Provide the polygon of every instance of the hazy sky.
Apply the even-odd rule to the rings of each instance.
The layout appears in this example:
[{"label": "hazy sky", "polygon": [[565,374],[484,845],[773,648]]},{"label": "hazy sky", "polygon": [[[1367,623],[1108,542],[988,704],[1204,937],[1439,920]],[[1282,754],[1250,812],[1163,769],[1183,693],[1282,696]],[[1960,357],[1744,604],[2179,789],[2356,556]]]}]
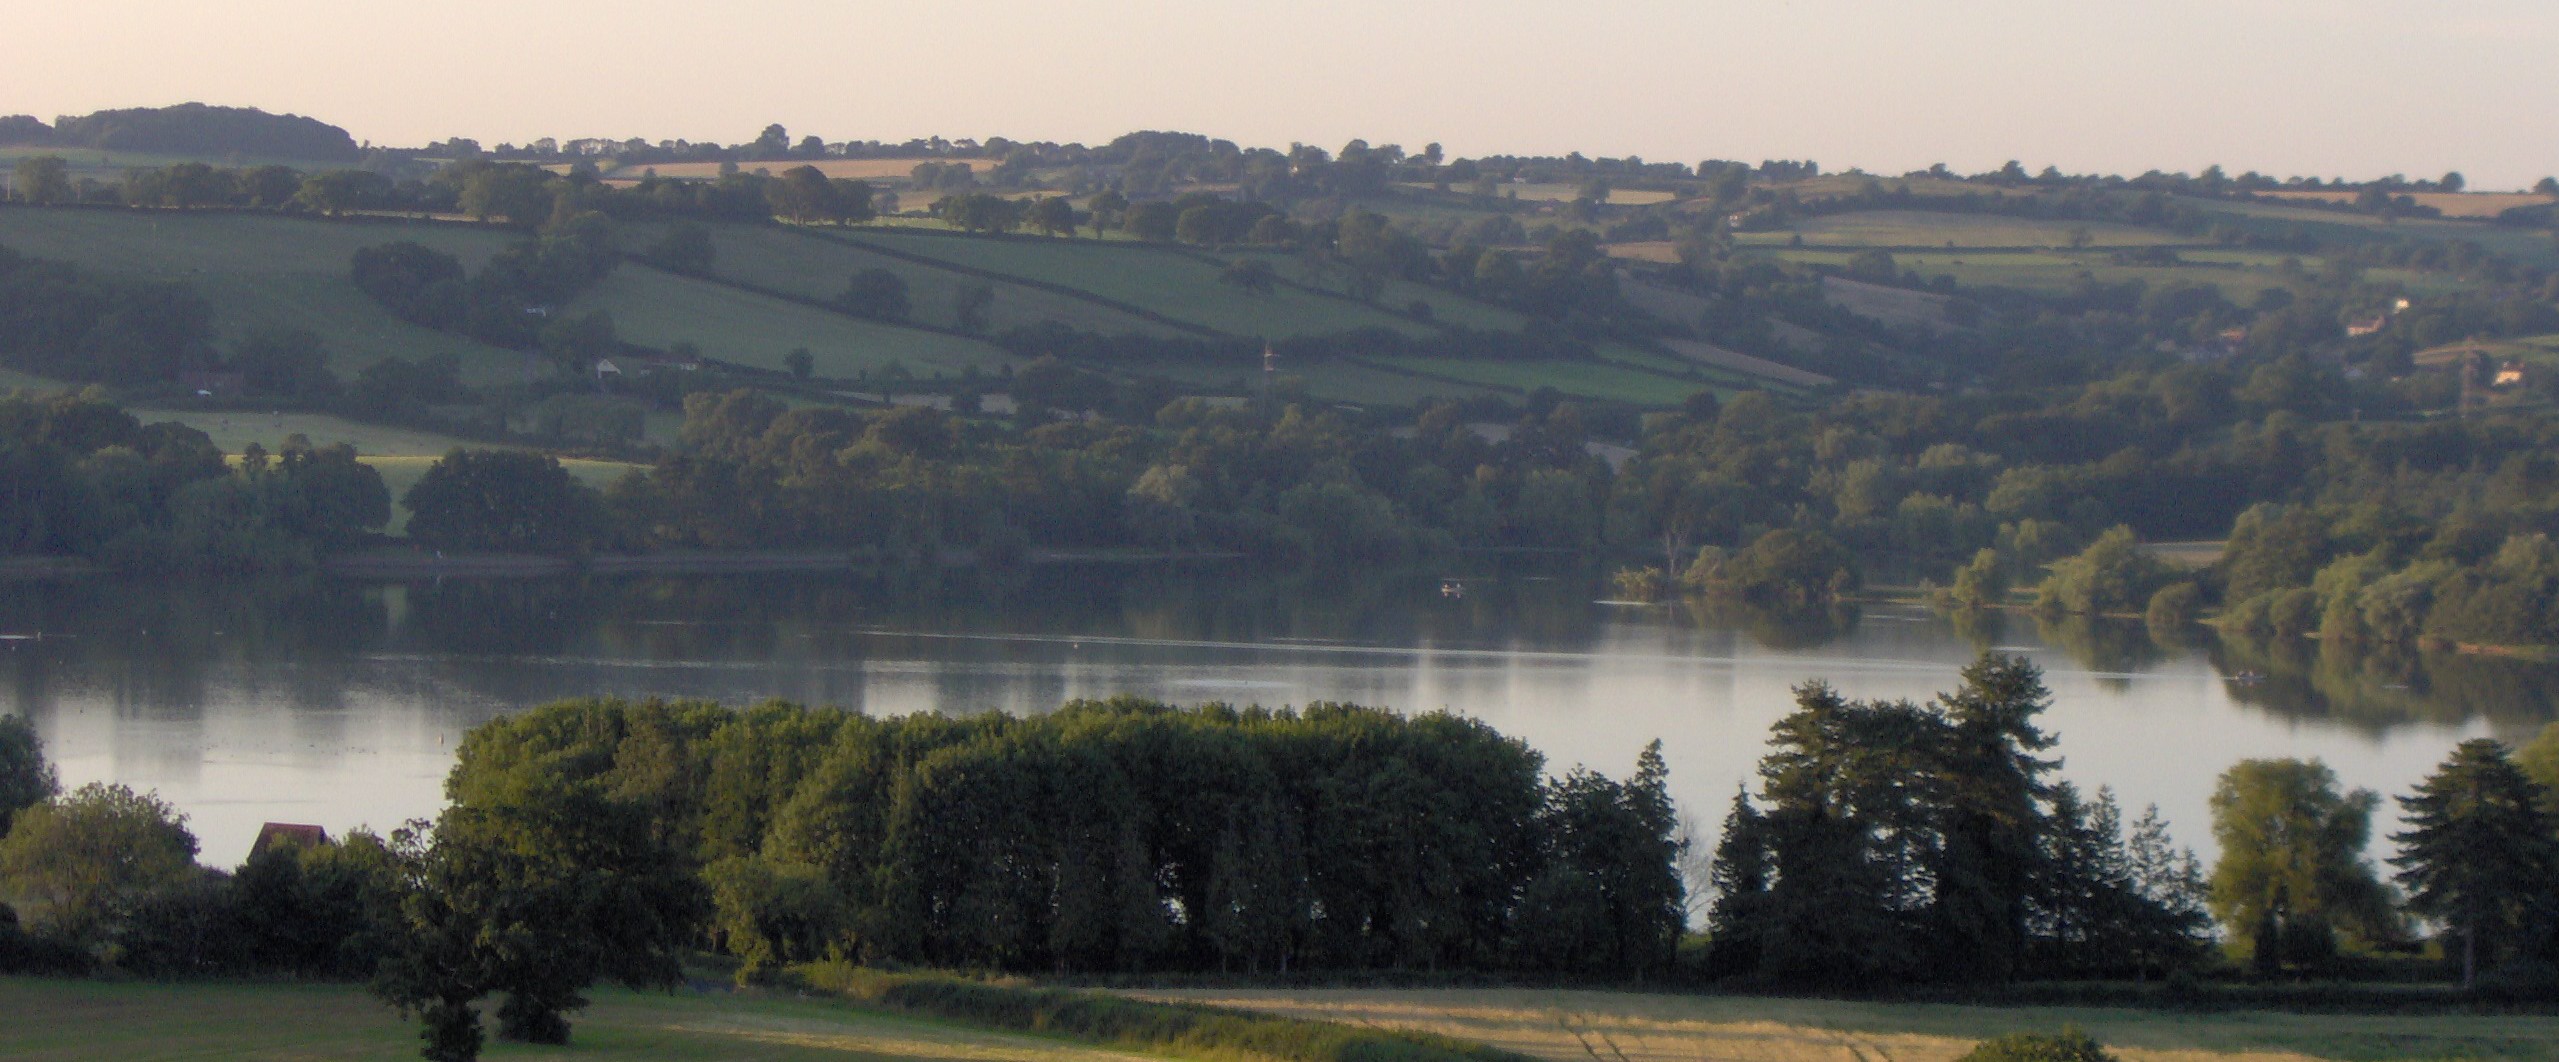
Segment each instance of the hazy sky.
[{"label": "hazy sky", "polygon": [[440,0],[436,3],[93,0],[19,5],[0,27],[0,113],[56,114],[194,100],[312,114],[377,143],[412,145],[453,135],[518,142],[546,135],[746,140],[769,121],[832,140],[946,136],[1098,141],[1137,127],[1198,131],[1252,145],[1442,142],[1452,154],[1581,152],[1665,160],[1796,158],[1894,173],[1942,161],[1969,173],[2015,158],[2076,171],[2226,168],[2353,177],[2463,170],[2474,187],[2516,187],[2559,170],[2559,1],[2547,0],[1755,0],[1399,2],[860,0]]}]

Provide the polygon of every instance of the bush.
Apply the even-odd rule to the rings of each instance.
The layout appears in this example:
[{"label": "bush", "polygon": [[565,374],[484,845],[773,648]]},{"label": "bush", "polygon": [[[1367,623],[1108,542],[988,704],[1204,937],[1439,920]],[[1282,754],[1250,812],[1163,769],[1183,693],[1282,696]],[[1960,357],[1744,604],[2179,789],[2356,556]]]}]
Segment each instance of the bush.
[{"label": "bush", "polygon": [[2069,1029],[2058,1035],[2014,1034],[1984,1041],[1957,1062],[2115,1062],[2114,1056],[2105,1051],[2100,1044],[2077,1029]]},{"label": "bush", "polygon": [[2162,588],[2151,596],[2145,614],[2146,623],[2154,628],[2171,629],[2191,624],[2196,618],[2201,607],[2202,595],[2200,588],[2193,581],[2181,581]]}]

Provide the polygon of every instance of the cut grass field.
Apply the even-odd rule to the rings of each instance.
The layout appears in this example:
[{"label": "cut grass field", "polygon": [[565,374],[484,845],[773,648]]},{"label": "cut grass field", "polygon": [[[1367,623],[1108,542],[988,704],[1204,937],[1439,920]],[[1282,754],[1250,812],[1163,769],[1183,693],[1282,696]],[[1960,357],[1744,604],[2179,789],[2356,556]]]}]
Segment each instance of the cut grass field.
[{"label": "cut grass field", "polygon": [[621,338],[660,348],[691,342],[707,357],[766,370],[785,370],[790,350],[808,348],[817,375],[839,379],[886,368],[894,359],[922,378],[940,372],[957,375],[968,365],[991,371],[1012,359],[991,345],[978,340],[866,321],[786,300],[629,263],[583,293],[564,309],[571,314],[600,310],[610,314]]},{"label": "cut grass field", "polygon": [[[249,1058],[311,1060],[415,1060],[417,1028],[351,985],[109,982],[0,978],[0,1056],[19,1062]],[[1030,1034],[999,1032],[883,1013],[833,1001],[741,994],[645,994],[605,989],[593,994],[594,1005],[573,1017],[573,1042],[567,1049],[492,1042],[482,1057],[494,1059],[689,1060],[853,1060],[857,1062],[1137,1062],[1147,1056]]]},{"label": "cut grass field", "polygon": [[1064,286],[1232,335],[1274,338],[1379,326],[1417,335],[1432,331],[1428,326],[1377,308],[1284,286],[1261,296],[1220,281],[1220,265],[1178,251],[1062,239],[984,239],[891,230],[864,230],[847,239],[983,271]]},{"label": "cut grass field", "polygon": [[[857,271],[884,268],[906,281],[914,322],[941,328],[955,327],[958,297],[965,288],[985,282],[974,276],[877,253],[822,233],[797,232],[777,226],[721,225],[711,229],[716,249],[715,276],[742,284],[810,299],[833,300]],[[1084,299],[1025,285],[996,283],[995,298],[986,311],[992,331],[1049,320],[1100,333],[1174,334],[1174,330],[1151,320]],[[654,235],[645,231],[634,235],[647,240]]]},{"label": "cut grass field", "polygon": [[[912,157],[898,158],[782,160],[738,163],[739,171],[747,173],[765,170],[775,174],[804,165],[814,166],[831,178],[902,181],[909,177],[915,166],[925,162],[953,162],[968,164],[981,176],[991,171],[999,160],[983,159],[948,159]],[[705,180],[718,178],[723,164],[719,162],[677,162],[619,166],[600,175],[614,179],[640,179],[652,170],[660,177],[672,179]],[[569,164],[559,164],[550,168],[564,172],[569,168]]]},{"label": "cut grass field", "polygon": [[[2293,283],[2271,269],[2272,257],[2263,252],[2194,252],[2227,255],[2219,261],[2194,260],[2168,266],[2116,265],[2103,251],[1956,251],[1895,252],[1895,267],[1930,280],[1944,275],[1963,288],[2004,288],[2046,295],[2066,292],[2084,271],[2103,284],[2139,280],[2154,287],[2178,281],[2219,286],[2226,298],[2245,306],[2268,288],[2291,288]],[[1855,253],[1836,249],[1789,248],[1772,251],[1779,258],[1797,263],[1847,266]],[[2240,263],[2260,259],[2270,262],[2264,267]]]},{"label": "cut grass field", "polygon": [[2091,247],[2132,247],[2195,242],[2194,238],[2164,230],[2106,223],[2005,217],[1996,215],[1897,210],[1881,210],[1819,216],[1805,220],[1788,231],[1738,234],[1735,241],[1747,245],[1787,245],[1800,233],[1806,246],[1825,247],[1995,248],[2068,247],[2074,231],[2087,230]]},{"label": "cut grass field", "polygon": [[[2446,218],[2480,219],[2492,218],[2506,210],[2517,207],[2545,205],[2553,201],[2552,197],[2530,192],[2421,192],[2408,194],[2419,206],[2438,210]],[[2352,190],[2318,190],[2300,189],[2260,193],[2273,198],[2334,203],[2352,203],[2360,193]]]},{"label": "cut grass field", "polygon": [[326,343],[334,368],[344,377],[388,355],[414,359],[449,352],[460,360],[466,380],[510,380],[520,373],[520,356],[458,336],[425,329],[397,319],[354,286],[348,275],[350,258],[358,247],[410,239],[452,253],[474,268],[506,246],[511,234],[467,225],[354,223],[235,213],[0,207],[0,246],[127,278],[187,282],[213,305],[217,330],[231,338],[262,328],[309,329]]},{"label": "cut grass field", "polygon": [[1554,1062],[1689,1062],[1698,1058],[1745,1062],[1951,1062],[1984,1038],[2015,1032],[2053,1033],[2075,1024],[2127,1062],[2375,1062],[2423,1059],[2521,1060],[2559,1058],[2559,1016],[2521,1016],[2296,1014],[2256,1011],[2189,1013],[2094,1007],[2002,1007],[1524,989],[1364,990],[1202,990],[1134,992],[1142,998],[1204,1003],[1284,1015],[1428,1032],[1485,1043]]}]

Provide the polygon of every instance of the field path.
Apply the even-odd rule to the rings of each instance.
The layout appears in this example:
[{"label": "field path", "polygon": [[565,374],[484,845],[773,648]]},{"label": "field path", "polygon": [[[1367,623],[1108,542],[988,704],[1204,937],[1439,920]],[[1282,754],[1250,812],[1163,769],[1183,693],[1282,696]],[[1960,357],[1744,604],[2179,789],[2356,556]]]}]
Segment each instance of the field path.
[{"label": "field path", "polygon": [[2055,1032],[2072,1025],[2085,1029],[2126,1062],[2312,1062],[2329,1059],[2443,1058],[2519,1059],[2559,1057],[2559,1017],[2373,1016],[2247,1012],[2192,1014],[2091,1007],[2007,1007],[1863,1003],[1805,999],[1518,989],[1333,990],[1205,990],[1140,991],[1139,998],[1204,1003],[1303,1018],[1430,1032],[1483,1043],[1557,1062],[1953,1062],[1983,1038],[2014,1032]]}]

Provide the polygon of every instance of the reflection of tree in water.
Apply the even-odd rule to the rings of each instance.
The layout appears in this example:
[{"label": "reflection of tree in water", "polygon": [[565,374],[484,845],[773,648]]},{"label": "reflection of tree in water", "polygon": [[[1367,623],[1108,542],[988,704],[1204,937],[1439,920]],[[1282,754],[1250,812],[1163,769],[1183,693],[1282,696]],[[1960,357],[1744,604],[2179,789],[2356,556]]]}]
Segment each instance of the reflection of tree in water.
[{"label": "reflection of tree in water", "polygon": [[1699,627],[1742,631],[1765,648],[1784,650],[1819,647],[1843,637],[1856,626],[1860,613],[1854,603],[1812,604],[1791,608],[1769,608],[1726,598],[1689,597],[1682,600],[1679,611]]},{"label": "reflection of tree in water", "polygon": [[2054,617],[2036,616],[2035,623],[2039,639],[2062,650],[2078,663],[2098,674],[2099,685],[2120,692],[2129,688],[2128,674],[2155,665],[2163,658],[2163,650],[2142,623],[2080,615]]},{"label": "reflection of tree in water", "polygon": [[216,666],[291,659],[296,694],[340,685],[356,655],[379,646],[385,626],[384,603],[363,586],[313,578],[243,582],[87,580],[15,585],[5,589],[6,633],[44,633],[43,641],[19,643],[0,656],[19,704],[40,703],[59,685],[111,685],[121,701],[144,705],[192,703],[204,697]]},{"label": "reflection of tree in water", "polygon": [[2559,715],[2559,666],[2508,657],[2416,650],[2401,646],[2223,634],[2208,647],[2215,665],[2226,675],[2250,675],[2254,681],[2231,684],[2234,700],[2290,718],[2325,720],[2377,735],[2395,727],[2415,723],[2456,725],[2483,718],[2499,731],[2521,741]]},{"label": "reflection of tree in water", "polygon": [[1988,651],[2006,642],[2009,628],[2009,612],[1999,609],[1978,608],[1952,610],[1946,613],[1956,635],[1970,644],[1976,654]]}]

